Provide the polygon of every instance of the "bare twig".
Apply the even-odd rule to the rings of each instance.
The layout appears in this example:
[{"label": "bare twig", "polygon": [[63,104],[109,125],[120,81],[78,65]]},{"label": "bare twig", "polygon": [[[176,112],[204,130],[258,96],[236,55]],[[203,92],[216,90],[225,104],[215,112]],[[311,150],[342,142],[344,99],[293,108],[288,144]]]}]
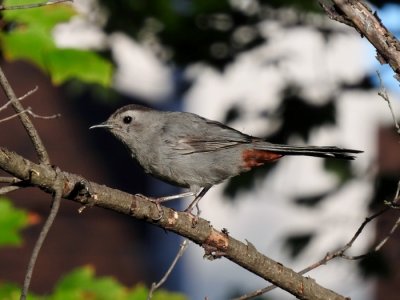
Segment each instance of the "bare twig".
[{"label": "bare twig", "polygon": [[50,229],[53,224],[58,212],[60,206],[62,194],[63,182],[61,176],[61,171],[56,168],[56,177],[54,181],[54,192],[52,206],[48,217],[40,233],[33,250],[28,266],[25,276],[23,287],[21,294],[20,300],[25,300],[27,296],[33,272],[38,255]]},{"label": "bare twig", "polygon": [[47,116],[41,115],[39,115],[33,112],[32,109],[33,108],[28,107],[26,110],[26,112],[30,115],[35,118],[44,119],[53,119],[61,117],[61,114],[56,114]]},{"label": "bare twig", "polygon": [[390,238],[398,227],[400,223],[400,219],[399,217],[391,229],[388,235],[376,246],[374,250],[375,252],[379,251]]},{"label": "bare twig", "polygon": [[[344,259],[360,259],[376,251],[375,250],[363,255],[351,257],[344,254],[351,247],[362,232],[366,225],[373,220],[384,213],[390,209],[386,206],[385,208],[372,215],[368,217],[364,220],[348,243],[334,252],[327,253],[323,258],[298,272],[298,274],[303,275],[311,271],[312,270],[324,265],[331,260],[335,258],[340,257]],[[233,299],[234,300],[244,300],[251,299],[271,291],[277,287],[275,285],[271,285],[266,287],[249,293]]]},{"label": "bare twig", "polygon": [[[341,255],[341,258],[342,257],[349,260],[355,260],[363,258],[371,254],[379,251],[386,243],[392,236],[400,224],[400,218],[398,218],[395,223],[392,227],[387,236],[386,236],[377,244],[373,250],[361,255],[353,256]],[[398,201],[399,201],[400,186],[400,182],[399,180],[396,192],[394,198],[390,201],[384,201],[387,206],[384,210],[385,211],[389,210],[389,208],[394,208],[398,209],[398,207],[396,207]]]},{"label": "bare twig", "polygon": [[[318,0],[322,7],[330,18],[348,25],[356,29],[362,36],[367,38],[372,45],[376,48],[378,61],[382,64],[386,63],[390,65],[396,75],[395,76],[398,81],[400,81],[400,42],[382,23],[379,17],[364,1],[332,0]],[[327,4],[328,1],[331,4]]]},{"label": "bare twig", "polygon": [[22,113],[26,113],[27,111],[28,110],[24,110],[18,113],[16,113],[10,116],[0,119],[0,123],[8,121],[20,116]]},{"label": "bare twig", "polygon": [[58,114],[47,116],[42,116],[35,113],[34,113],[30,107],[27,108],[20,112],[5,118],[1,119],[0,118],[0,123],[13,119],[21,115],[22,114],[26,113],[30,115],[35,118],[46,119],[52,119],[57,118],[61,116],[62,115]]},{"label": "bare twig", "polygon": [[394,124],[397,130],[397,133],[400,134],[400,127],[397,121],[392,105],[386,89],[383,84],[383,82],[379,71],[376,72],[379,79],[380,85],[380,90],[378,93],[378,95],[382,97],[387,103],[391,113]]},{"label": "bare twig", "polygon": [[15,177],[10,177],[6,176],[8,177],[0,177],[0,183],[5,183],[14,184],[21,181],[21,180]]},{"label": "bare twig", "polygon": [[0,5],[0,11],[5,10],[13,10],[28,9],[40,7],[44,6],[57,4],[67,2],[73,2],[73,0],[52,0],[54,1],[50,1],[39,3],[26,4],[22,5],[8,6]]},{"label": "bare twig", "polygon": [[38,86],[36,86],[31,90],[30,90],[23,95],[18,98],[19,102],[20,101],[28,97],[34,93],[38,91],[39,87],[38,89]]},{"label": "bare twig", "polygon": [[[38,90],[38,86],[35,87],[35,88],[27,92],[27,93],[17,99],[20,101],[26,98]],[[0,106],[0,111],[4,110],[13,103],[12,102],[10,99],[9,101],[7,101],[4,105]]]},{"label": "bare twig", "polygon": [[7,97],[12,103],[12,105],[16,113],[19,114],[19,117],[31,140],[34,146],[40,162],[44,164],[50,165],[50,161],[47,152],[39,135],[32,122],[29,118],[27,114],[23,112],[24,110],[23,106],[18,100],[1,67],[0,68],[0,84],[5,93]]},{"label": "bare twig", "polygon": [[[400,224],[400,219],[399,217],[386,237],[381,240],[374,248],[374,249],[364,254],[353,256],[346,255],[345,252],[352,246],[364,229],[367,224],[381,215],[390,210],[391,206],[388,206],[374,214],[368,217],[364,220],[348,243],[334,252],[328,253],[321,259],[318,261],[298,272],[298,274],[303,275],[316,268],[329,262],[329,261],[338,257],[349,260],[356,260],[364,258],[367,256],[379,251],[386,243],[394,233]],[[276,288],[274,284],[266,287],[241,296],[232,300],[244,300],[251,299],[266,293]],[[400,189],[400,182],[399,180],[396,193],[393,200],[389,202],[395,204],[399,201]]]},{"label": "bare twig", "polygon": [[20,186],[16,186],[12,185],[11,186],[7,186],[3,187],[0,188],[0,195],[3,195],[18,189],[20,188]]},{"label": "bare twig", "polygon": [[167,279],[176,265],[179,259],[183,255],[189,244],[189,242],[186,238],[181,244],[178,252],[176,256],[167,271],[158,283],[154,282],[152,284],[148,295],[147,300],[151,299],[155,290],[159,288]]},{"label": "bare twig", "polygon": [[17,178],[13,177],[0,177],[0,183],[6,183],[10,184],[9,186],[5,186],[0,188],[0,195],[3,195],[15,190],[16,190],[22,187],[18,185],[14,185],[22,181],[21,180]]},{"label": "bare twig", "polygon": [[[193,215],[161,206],[161,214],[156,204],[149,198],[132,195],[124,192],[91,182],[89,182],[92,194],[97,196],[94,205],[130,216],[150,223],[180,235],[203,247],[212,247],[226,258],[256,275],[269,281],[301,299],[308,299],[323,300],[327,299],[346,300],[343,296],[323,287],[310,278],[302,276],[285,266],[265,256],[253,246],[243,243],[229,235],[225,230],[221,231],[217,230],[206,220],[199,217],[195,226],[193,228]],[[36,164],[5,148],[0,146],[0,169],[24,181],[31,186],[36,186],[48,193],[54,188],[55,172],[50,166],[42,164]],[[62,172],[63,182],[62,197],[83,204],[87,204],[87,196],[83,197],[77,192],[77,185],[81,186],[82,176],[65,172]]]}]

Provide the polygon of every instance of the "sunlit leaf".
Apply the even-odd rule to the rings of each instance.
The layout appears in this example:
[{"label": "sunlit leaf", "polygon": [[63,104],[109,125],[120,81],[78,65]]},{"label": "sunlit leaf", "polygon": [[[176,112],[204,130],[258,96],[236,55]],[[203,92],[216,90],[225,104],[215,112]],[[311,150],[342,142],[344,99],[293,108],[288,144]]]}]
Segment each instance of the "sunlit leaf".
[{"label": "sunlit leaf", "polygon": [[[68,274],[57,283],[54,294],[49,297],[49,299],[56,300],[84,300],[88,299],[97,300],[147,300],[148,290],[144,285],[139,284],[130,289],[122,285],[115,279],[111,277],[96,277],[93,267],[88,266],[74,270]],[[182,293],[173,293],[162,290],[157,290],[153,295],[153,300],[185,300],[186,298]]]},{"label": "sunlit leaf", "polygon": [[65,276],[56,286],[54,295],[52,299],[68,300],[100,299],[104,300],[111,299],[123,299],[124,291],[124,287],[121,285],[114,279],[110,277],[95,278],[93,268],[88,266],[86,267],[77,269]]},{"label": "sunlit leaf", "polygon": [[[71,5],[63,4],[49,5],[38,8],[18,10],[4,11],[4,19],[11,29],[0,33],[0,39],[4,57],[9,60],[24,60],[36,65],[50,76],[54,84],[61,84],[72,79],[77,79],[84,82],[98,84],[107,87],[111,85],[113,67],[111,63],[96,53],[84,50],[70,49],[63,49],[57,48],[53,39],[52,32],[54,26],[60,23],[68,21],[71,17],[75,15],[75,11]],[[5,4],[9,6],[26,4],[30,4],[34,1],[7,1]]]},{"label": "sunlit leaf", "polygon": [[[12,21],[18,24],[22,24],[29,25],[29,27],[39,27],[44,29],[50,33],[54,26],[61,22],[65,22],[75,15],[76,13],[72,6],[67,4],[58,4],[54,5],[48,5],[37,8],[24,9],[16,10],[7,10],[3,12],[4,20],[10,22]],[[4,0],[4,5],[8,6],[28,4],[39,3],[47,2],[44,0],[40,1],[22,0]]]},{"label": "sunlit leaf", "polygon": [[[5,300],[18,300],[20,299],[21,289],[19,286],[13,283],[5,282],[0,282],[0,299]],[[43,300],[46,298],[44,297],[37,296],[30,293],[29,294],[27,298],[29,300]]]},{"label": "sunlit leaf", "polygon": [[94,52],[74,49],[59,49],[56,51],[49,52],[46,58],[47,66],[48,69],[52,75],[52,80],[56,85],[73,78],[90,83],[97,83],[106,86],[110,85],[112,76],[113,67],[111,63]]},{"label": "sunlit leaf", "polygon": [[0,35],[3,52],[4,55],[7,60],[25,60],[36,64],[40,68],[45,71],[46,67],[45,58],[49,51],[54,51],[55,46],[49,35],[44,31],[39,28],[31,28],[27,27],[11,33],[4,33]]}]

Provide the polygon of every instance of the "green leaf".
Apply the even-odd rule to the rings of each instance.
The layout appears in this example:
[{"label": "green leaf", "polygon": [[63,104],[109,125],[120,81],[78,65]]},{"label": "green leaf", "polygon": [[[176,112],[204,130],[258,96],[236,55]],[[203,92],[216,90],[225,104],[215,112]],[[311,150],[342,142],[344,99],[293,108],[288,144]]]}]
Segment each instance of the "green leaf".
[{"label": "green leaf", "polygon": [[82,81],[90,83],[97,83],[104,86],[109,86],[111,83],[113,67],[111,63],[94,52],[74,49],[58,49],[57,51],[53,51],[47,54],[46,60],[48,69],[52,75],[53,83],[60,84],[70,79],[75,78]]},{"label": "green leaf", "polygon": [[[174,292],[170,292],[165,290],[159,289],[161,290],[156,290],[153,294],[152,300],[184,300],[188,298],[184,295],[185,294]],[[138,284],[133,288],[132,289],[124,300],[146,300],[149,292],[149,289],[144,285],[142,284]]]},{"label": "green leaf", "polygon": [[15,300],[19,299],[21,291],[19,287],[15,284],[11,283],[2,283],[4,282],[0,283],[0,299]]},{"label": "green leaf", "polygon": [[24,227],[28,224],[28,216],[26,212],[22,210],[15,208],[10,201],[5,198],[0,197],[0,246],[9,245],[20,245],[22,242],[22,238],[19,232]]},{"label": "green leaf", "polygon": [[[156,291],[153,295],[153,300],[183,300],[187,299],[187,297],[181,293],[171,292],[164,290],[160,289],[162,290],[156,290]],[[146,294],[146,298],[142,298],[143,300],[148,298]]]},{"label": "green leaf", "polygon": [[[49,5],[36,8],[13,10],[7,10],[3,12],[4,20],[10,22],[15,22],[19,25],[17,28],[24,26],[42,28],[50,34],[53,27],[59,23],[68,21],[71,17],[75,15],[76,13],[72,6],[67,4],[58,4],[54,5]],[[3,3],[7,6],[20,5],[27,4],[40,3],[47,2],[44,0],[40,1],[24,0],[8,0]]]},{"label": "green leaf", "polygon": [[7,34],[2,33],[0,36],[1,43],[3,48],[3,53],[6,59],[11,61],[14,60],[25,60],[35,64],[37,66],[44,71],[46,71],[46,64],[45,59],[49,51],[56,49],[54,43],[48,34],[40,28],[33,28],[29,27],[22,30],[13,31],[13,33]]},{"label": "green leaf", "polygon": [[[7,282],[0,282],[0,299],[3,300],[19,300],[20,298],[21,291],[21,287],[13,283]],[[46,297],[34,295],[31,293],[29,293],[27,299],[30,300],[44,300],[47,298]]]},{"label": "green leaf", "polygon": [[[28,300],[112,300],[147,300],[148,290],[143,284],[139,284],[130,289],[122,285],[113,278],[109,277],[105,277],[95,278],[94,269],[88,265],[77,269],[66,275],[57,283],[53,294],[44,296],[40,296],[29,294]],[[21,288],[15,284],[4,282],[0,282],[0,300],[19,300]],[[156,290],[153,294],[153,300],[187,300],[186,296],[180,293],[175,293],[162,290]]]},{"label": "green leaf", "polygon": [[114,279],[110,277],[96,278],[94,276],[94,269],[88,266],[86,267],[77,269],[64,277],[56,286],[55,292],[52,299],[56,300],[102,299],[101,300],[123,299],[125,292],[125,288]]},{"label": "green leaf", "polygon": [[[71,5],[59,4],[55,5],[49,5],[38,8],[6,11],[4,13],[4,19],[8,24],[13,24],[12,29],[8,32],[0,32],[0,40],[2,47],[4,57],[9,60],[24,60],[33,63],[43,71],[49,74],[53,83],[58,85],[72,79],[77,79],[84,82],[98,84],[107,87],[111,86],[113,67],[111,62],[101,57],[100,55],[90,51],[73,49],[63,49],[57,48],[53,39],[52,33],[53,27],[59,23],[68,21],[75,13]],[[9,6],[33,3],[33,1],[9,1],[5,4]]]},{"label": "green leaf", "polygon": [[[140,283],[131,289],[125,287],[111,277],[105,277],[95,278],[94,269],[89,266],[84,266],[86,267],[76,269],[67,275],[57,283],[53,296],[49,296],[49,300],[84,300],[88,299],[95,300],[143,300],[147,299],[148,289]],[[173,293],[162,290],[157,290],[153,295],[153,300],[185,300],[186,298],[182,293]]]}]

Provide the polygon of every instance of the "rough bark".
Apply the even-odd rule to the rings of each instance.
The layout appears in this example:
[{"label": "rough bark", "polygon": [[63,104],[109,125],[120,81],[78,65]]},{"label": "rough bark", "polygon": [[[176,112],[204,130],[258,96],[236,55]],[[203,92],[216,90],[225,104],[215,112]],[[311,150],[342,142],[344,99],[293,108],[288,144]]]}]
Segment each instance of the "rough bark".
[{"label": "rough bark", "polygon": [[376,48],[378,61],[382,64],[388,63],[395,73],[395,78],[400,82],[400,43],[388,29],[384,26],[376,12],[373,12],[369,6],[365,2],[357,0],[335,0],[327,1],[319,0],[320,4],[330,18],[355,28],[362,36],[367,38],[372,45]]},{"label": "rough bark", "polygon": [[[184,212],[179,212],[169,208],[161,206],[159,211],[157,205],[144,196],[133,195],[88,181],[82,176],[61,171],[57,171],[47,165],[34,163],[5,148],[0,148],[0,168],[21,180],[17,184],[23,186],[35,186],[49,193],[54,193],[58,179],[62,181],[62,198],[72,200],[83,205],[93,205],[131,216],[176,233],[191,240],[205,249],[206,256],[211,259],[224,257],[283,289],[301,299],[342,299],[346,298],[317,284],[313,279],[303,276],[262,254],[250,243],[245,244],[230,236],[224,231],[217,231],[206,219],[198,218],[197,223],[192,215]],[[92,197],[88,197],[83,187],[87,186]]]}]

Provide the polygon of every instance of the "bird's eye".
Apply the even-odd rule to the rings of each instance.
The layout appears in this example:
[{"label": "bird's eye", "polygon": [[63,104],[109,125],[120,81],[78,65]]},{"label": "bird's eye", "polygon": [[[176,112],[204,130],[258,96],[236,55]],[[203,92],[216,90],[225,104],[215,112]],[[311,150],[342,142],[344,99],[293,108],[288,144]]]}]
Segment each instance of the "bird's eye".
[{"label": "bird's eye", "polygon": [[132,117],[130,116],[125,116],[123,119],[123,123],[127,124],[131,123],[132,119]]}]

